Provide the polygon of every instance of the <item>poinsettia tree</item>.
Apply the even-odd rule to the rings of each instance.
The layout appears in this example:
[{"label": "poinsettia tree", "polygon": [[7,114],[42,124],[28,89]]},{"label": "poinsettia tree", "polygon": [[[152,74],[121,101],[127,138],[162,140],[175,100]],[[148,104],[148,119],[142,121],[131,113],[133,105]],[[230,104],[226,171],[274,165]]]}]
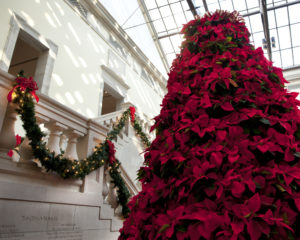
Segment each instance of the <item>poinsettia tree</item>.
[{"label": "poinsettia tree", "polygon": [[124,223],[119,239],[233,239],[281,239],[300,239],[300,161],[300,131],[299,102],[296,98],[297,94],[288,92],[284,86],[285,80],[280,69],[276,67],[265,57],[261,48],[255,49],[249,42],[249,33],[242,18],[235,12],[218,11],[192,21],[185,25],[182,31],[185,39],[181,47],[181,52],[174,61],[169,74],[168,92],[163,100],[161,113],[155,118],[156,122],[153,128],[158,134],[145,155],[145,165],[139,172],[139,177],[142,183],[142,191],[130,201],[131,213]]}]

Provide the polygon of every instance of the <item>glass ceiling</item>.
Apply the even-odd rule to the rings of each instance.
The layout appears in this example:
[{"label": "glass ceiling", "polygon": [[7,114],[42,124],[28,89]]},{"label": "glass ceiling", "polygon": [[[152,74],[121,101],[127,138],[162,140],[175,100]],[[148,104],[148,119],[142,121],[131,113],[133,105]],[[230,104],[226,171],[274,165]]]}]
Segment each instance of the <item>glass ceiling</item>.
[{"label": "glass ceiling", "polygon": [[[277,9],[267,11],[271,43],[272,59],[275,65],[284,68],[300,65],[300,2],[289,0],[267,0],[267,9],[278,7]],[[170,66],[175,56],[179,51],[179,47],[181,40],[181,36],[175,33],[180,31],[182,24],[189,20],[193,19],[193,15],[186,0],[175,1],[169,0],[144,0],[158,35],[159,42],[160,41],[169,64]],[[229,10],[230,11],[237,10],[244,16],[246,24],[251,34],[251,40],[255,47],[263,47],[264,51],[267,57],[266,43],[264,32],[259,0],[206,0],[207,7],[209,11],[214,11],[217,9]],[[192,2],[198,15],[202,16],[205,12],[204,2],[201,0],[193,0]],[[293,5],[288,6],[286,5],[293,2]]]},{"label": "glass ceiling", "polygon": [[188,5],[187,1],[179,0],[144,0],[146,4],[150,17],[150,21],[152,21],[155,29],[157,33],[157,38],[161,45],[166,59],[168,63],[168,67],[170,67],[172,62],[175,57],[175,54],[179,52],[179,47],[183,39],[181,34],[177,34],[179,33],[182,27],[182,25],[195,18],[194,17]]},{"label": "glass ceiling", "polygon": [[[139,29],[145,31],[145,25],[147,25],[149,31],[146,35],[150,32],[152,40],[155,44],[148,44],[148,48],[137,43],[153,63],[163,64],[167,73],[176,55],[180,51],[179,47],[182,41],[182,37],[179,33],[183,25],[194,18],[194,14],[202,15],[207,11],[214,11],[218,9],[233,11],[237,10],[243,15],[247,26],[251,34],[251,40],[255,47],[263,47],[266,57],[269,57],[267,49],[270,48],[272,59],[275,65],[284,68],[300,66],[300,0],[131,0],[121,1],[116,2],[126,2],[127,9],[129,2],[134,2],[140,9],[133,8],[130,12],[122,10],[122,7],[113,7],[121,10],[120,11],[127,14],[126,23],[123,27],[134,40],[136,39],[131,35],[140,35]],[[157,62],[153,61],[153,57],[149,57],[146,52],[151,52],[151,55],[160,56],[161,61]],[[117,0],[104,1],[99,1],[108,3],[104,6],[107,7]],[[261,2],[265,2],[266,8],[261,7]],[[153,49],[154,45],[158,51],[154,54]],[[143,30],[140,26],[144,26]],[[117,20],[116,16],[112,14]]]}]

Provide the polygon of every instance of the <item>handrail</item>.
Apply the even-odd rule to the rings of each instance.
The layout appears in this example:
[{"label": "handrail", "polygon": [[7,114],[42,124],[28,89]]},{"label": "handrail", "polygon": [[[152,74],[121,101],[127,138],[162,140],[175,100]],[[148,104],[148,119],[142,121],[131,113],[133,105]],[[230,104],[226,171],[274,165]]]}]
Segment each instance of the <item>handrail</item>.
[{"label": "handrail", "polygon": [[98,117],[92,119],[96,122],[100,122],[99,123],[104,121],[109,120],[115,117],[120,116],[121,116],[124,111],[123,109],[121,110],[120,110],[113,112],[102,115]]}]

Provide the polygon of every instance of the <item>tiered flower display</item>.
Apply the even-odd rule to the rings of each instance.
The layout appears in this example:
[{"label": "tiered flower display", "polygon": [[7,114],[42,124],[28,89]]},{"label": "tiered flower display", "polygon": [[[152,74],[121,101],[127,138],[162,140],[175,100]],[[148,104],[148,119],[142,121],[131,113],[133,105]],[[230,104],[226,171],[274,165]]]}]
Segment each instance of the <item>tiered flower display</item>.
[{"label": "tiered flower display", "polygon": [[182,31],[185,37],[180,53],[174,61],[169,74],[168,92],[163,101],[160,115],[155,118],[156,122],[153,127],[158,135],[145,154],[145,166],[139,171],[139,177],[142,182],[142,191],[130,201],[131,213],[124,223],[119,239],[189,239],[193,240],[206,239],[256,240],[261,239],[300,239],[300,124],[297,94],[288,92],[284,87],[285,80],[280,69],[274,66],[265,58],[261,48],[255,49],[249,42],[249,33],[242,18],[235,12],[218,11],[192,21],[185,25]]}]

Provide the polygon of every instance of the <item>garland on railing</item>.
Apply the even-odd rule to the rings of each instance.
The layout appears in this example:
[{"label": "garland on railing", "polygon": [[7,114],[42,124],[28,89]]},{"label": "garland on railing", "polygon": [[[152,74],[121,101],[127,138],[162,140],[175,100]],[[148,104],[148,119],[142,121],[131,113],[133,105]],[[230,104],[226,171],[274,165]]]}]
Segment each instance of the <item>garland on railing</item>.
[{"label": "garland on railing", "polygon": [[114,156],[115,151],[112,141],[117,139],[118,135],[125,125],[126,121],[130,118],[137,135],[138,135],[147,148],[151,144],[135,117],[135,111],[134,107],[131,107],[123,113],[119,121],[107,135],[105,141],[94,148],[94,153],[82,160],[74,161],[65,157],[61,154],[57,155],[53,152],[50,152],[42,138],[45,136],[36,121],[35,114],[35,105],[33,100],[33,96],[37,101],[39,100],[35,92],[38,89],[35,81],[32,78],[26,79],[21,71],[17,78],[14,87],[9,93],[7,97],[8,101],[16,104],[17,106],[16,110],[23,122],[23,127],[30,142],[34,157],[40,161],[42,166],[48,171],[52,171],[55,172],[64,179],[71,178],[83,178],[91,172],[107,163],[109,167],[109,173],[117,190],[119,204],[122,206],[122,214],[126,218],[130,210],[127,205],[130,195],[129,191],[125,184],[125,183],[120,174],[119,169],[120,162]]}]

